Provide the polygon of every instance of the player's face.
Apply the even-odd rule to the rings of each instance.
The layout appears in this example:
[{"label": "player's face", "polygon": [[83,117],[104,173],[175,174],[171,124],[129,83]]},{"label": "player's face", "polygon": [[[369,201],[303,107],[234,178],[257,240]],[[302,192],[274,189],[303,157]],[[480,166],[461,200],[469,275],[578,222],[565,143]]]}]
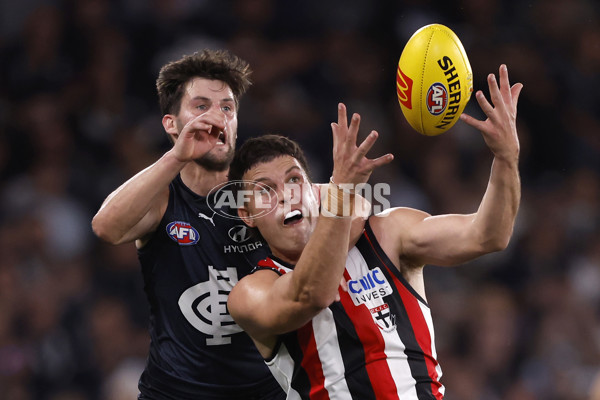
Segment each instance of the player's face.
[{"label": "player's face", "polygon": [[210,170],[224,170],[229,167],[234,154],[238,123],[237,118],[237,110],[233,93],[229,86],[221,81],[202,78],[195,78],[186,83],[179,112],[176,119],[178,132],[192,119],[202,114],[206,115],[206,122],[215,124],[214,129],[223,130],[216,145],[216,147],[195,162]]},{"label": "player's face", "polygon": [[[315,227],[318,215],[318,208],[317,195],[306,174],[297,160],[290,156],[286,155],[276,158],[269,162],[258,164],[245,173],[243,179],[255,183],[246,185],[254,191],[254,195],[250,197],[248,204],[241,214],[245,215],[245,222],[254,227],[258,228],[262,236],[266,240],[274,255],[292,263],[296,262],[309,239]],[[267,203],[271,212],[264,212]]]}]

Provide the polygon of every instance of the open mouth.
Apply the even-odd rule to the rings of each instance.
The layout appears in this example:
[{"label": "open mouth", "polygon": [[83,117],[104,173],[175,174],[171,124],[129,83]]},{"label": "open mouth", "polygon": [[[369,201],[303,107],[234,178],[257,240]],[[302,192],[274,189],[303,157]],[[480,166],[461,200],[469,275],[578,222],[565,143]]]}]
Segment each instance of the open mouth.
[{"label": "open mouth", "polygon": [[225,144],[226,142],[226,137],[223,131],[220,130],[218,134],[217,141],[216,145],[217,144]]},{"label": "open mouth", "polygon": [[284,225],[293,225],[300,222],[303,218],[302,212],[299,210],[294,210],[289,212],[285,215],[284,222],[283,220]]}]

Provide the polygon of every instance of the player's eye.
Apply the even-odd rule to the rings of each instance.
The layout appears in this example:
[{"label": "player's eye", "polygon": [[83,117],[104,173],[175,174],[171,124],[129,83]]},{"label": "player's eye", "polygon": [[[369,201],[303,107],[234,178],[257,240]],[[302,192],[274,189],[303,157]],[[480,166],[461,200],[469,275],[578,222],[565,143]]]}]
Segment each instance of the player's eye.
[{"label": "player's eye", "polygon": [[273,190],[270,186],[266,185],[259,185],[255,186],[255,191],[257,192],[261,195],[265,195],[269,193]]}]

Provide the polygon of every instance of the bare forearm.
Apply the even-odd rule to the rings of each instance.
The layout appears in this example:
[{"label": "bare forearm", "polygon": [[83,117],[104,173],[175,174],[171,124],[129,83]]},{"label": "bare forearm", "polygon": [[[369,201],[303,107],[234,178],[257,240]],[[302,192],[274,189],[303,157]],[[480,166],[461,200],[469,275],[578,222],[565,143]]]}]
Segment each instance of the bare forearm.
[{"label": "bare forearm", "polygon": [[335,299],[343,273],[348,252],[348,244],[350,235],[351,217],[338,218],[321,216],[313,235],[304,250],[294,270],[293,290],[292,294],[294,300],[308,305],[317,309],[322,309],[330,305]]},{"label": "bare forearm", "polygon": [[[172,153],[168,152],[155,163],[138,173],[110,194],[104,202],[92,221],[93,230],[99,237],[112,243],[121,243],[138,239],[140,235],[147,233],[142,226],[139,232],[134,229],[148,214],[160,207],[161,197],[168,189],[168,185],[177,175],[185,164],[172,157]],[[152,221],[148,221],[147,225],[151,225]]]},{"label": "bare forearm", "polygon": [[494,158],[488,186],[476,215],[474,221],[482,246],[489,251],[501,250],[507,246],[513,231],[514,224],[520,203],[521,187],[517,161]]}]

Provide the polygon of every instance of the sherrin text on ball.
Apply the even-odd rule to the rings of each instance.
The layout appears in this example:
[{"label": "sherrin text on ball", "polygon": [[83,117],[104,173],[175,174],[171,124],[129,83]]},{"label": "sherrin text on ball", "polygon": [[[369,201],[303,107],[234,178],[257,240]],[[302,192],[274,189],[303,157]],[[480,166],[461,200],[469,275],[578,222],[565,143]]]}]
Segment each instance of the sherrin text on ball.
[{"label": "sherrin text on ball", "polygon": [[435,136],[445,132],[453,126],[458,120],[469,100],[473,89],[473,77],[471,67],[465,49],[456,34],[446,26],[439,24],[431,24],[421,28],[414,33],[405,46],[399,60],[396,79],[396,86],[398,99],[402,111],[409,124],[422,135]]}]

